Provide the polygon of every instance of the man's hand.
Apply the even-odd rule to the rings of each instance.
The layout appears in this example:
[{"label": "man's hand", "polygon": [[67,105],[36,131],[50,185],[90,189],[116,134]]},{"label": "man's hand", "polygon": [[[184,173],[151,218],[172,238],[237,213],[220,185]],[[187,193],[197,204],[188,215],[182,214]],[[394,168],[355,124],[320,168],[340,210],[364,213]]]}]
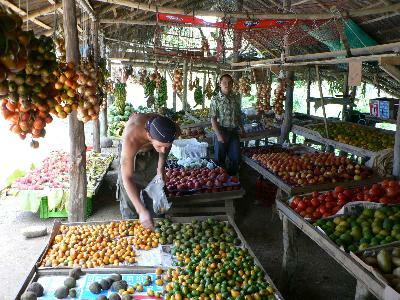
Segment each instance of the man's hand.
[{"label": "man's hand", "polygon": [[148,210],[146,209],[143,210],[143,211],[139,213],[139,219],[142,226],[148,229],[149,229],[153,230],[154,228],[153,218],[151,216]]}]

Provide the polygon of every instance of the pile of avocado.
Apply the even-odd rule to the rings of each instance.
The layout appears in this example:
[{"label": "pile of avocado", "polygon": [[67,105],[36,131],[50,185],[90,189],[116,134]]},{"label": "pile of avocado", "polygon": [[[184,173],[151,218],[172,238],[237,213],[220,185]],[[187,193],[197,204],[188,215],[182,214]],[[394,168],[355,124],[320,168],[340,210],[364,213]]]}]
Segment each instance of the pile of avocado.
[{"label": "pile of avocado", "polygon": [[340,246],[343,246],[345,250],[354,252],[358,250],[363,250],[370,247],[387,244],[396,241],[400,241],[400,207],[396,206],[385,206],[375,210],[373,209],[365,208],[360,214],[352,215],[345,215],[336,217],[332,219],[319,219],[314,225],[323,229],[330,239]]}]

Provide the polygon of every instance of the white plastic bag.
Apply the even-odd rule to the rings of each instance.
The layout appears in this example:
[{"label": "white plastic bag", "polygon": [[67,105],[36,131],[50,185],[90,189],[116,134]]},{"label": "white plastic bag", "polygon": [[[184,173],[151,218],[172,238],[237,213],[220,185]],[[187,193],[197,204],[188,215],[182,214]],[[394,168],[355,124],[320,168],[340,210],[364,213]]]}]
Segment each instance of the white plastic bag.
[{"label": "white plastic bag", "polygon": [[[144,190],[152,200],[153,202],[153,209],[156,214],[163,214],[170,209],[171,205],[171,204],[167,199],[166,195],[163,188],[165,184],[164,184],[163,180],[160,175],[157,174],[151,181]],[[143,192],[142,190],[140,197],[141,197],[141,200],[144,204]]]}]

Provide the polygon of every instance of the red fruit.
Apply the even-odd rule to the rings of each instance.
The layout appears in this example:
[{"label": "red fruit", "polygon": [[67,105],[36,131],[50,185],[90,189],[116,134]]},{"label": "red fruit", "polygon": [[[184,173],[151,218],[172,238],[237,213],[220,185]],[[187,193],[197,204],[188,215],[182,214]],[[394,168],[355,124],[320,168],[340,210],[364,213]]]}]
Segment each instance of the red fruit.
[{"label": "red fruit", "polygon": [[303,218],[304,217],[306,216],[306,212],[305,211],[301,211],[300,214]]},{"label": "red fruit", "polygon": [[353,193],[351,190],[344,190],[343,192],[343,196],[344,195],[349,199],[352,197]]},{"label": "red fruit", "polygon": [[327,202],[325,205],[327,209],[330,209],[336,206],[336,203],[333,201],[329,201],[331,202]]},{"label": "red fruit", "polygon": [[338,206],[342,207],[345,203],[346,205],[346,201],[342,199],[341,201],[340,198],[337,202],[337,206]]},{"label": "red fruit", "polygon": [[319,207],[318,210],[323,216],[324,212],[325,214],[326,212],[327,211],[325,206],[323,205]]},{"label": "red fruit", "polygon": [[364,201],[365,197],[364,198],[364,194],[357,194],[356,198],[358,202],[359,201]]},{"label": "red fruit", "polygon": [[313,199],[314,198],[316,198],[321,194],[319,192],[314,191],[312,194]]},{"label": "red fruit", "polygon": [[206,187],[212,187],[213,185],[213,184],[211,181],[207,181],[206,185],[208,186]]},{"label": "red fruit", "polygon": [[297,206],[294,202],[293,200],[290,204],[290,207],[295,210]]},{"label": "red fruit", "polygon": [[314,208],[318,208],[316,207],[320,206],[320,201],[319,200],[314,198],[314,199],[311,200],[311,204]]},{"label": "red fruit", "polygon": [[294,209],[296,213],[300,214],[302,211],[303,210],[298,207],[297,207]]},{"label": "red fruit", "polygon": [[300,201],[297,206],[297,208],[298,208],[302,211],[306,209],[307,207],[306,203],[304,201]]},{"label": "red fruit", "polygon": [[392,186],[390,185],[392,181],[389,183],[389,187],[386,188],[386,196],[390,197],[394,197],[398,195],[398,188],[392,185]]},{"label": "red fruit", "polygon": [[321,212],[320,213],[317,209],[313,214],[313,216],[312,216],[314,220],[320,219],[322,215]]},{"label": "red fruit", "polygon": [[336,193],[340,193],[344,191],[344,187],[340,186],[337,186],[337,188],[336,186],[334,190]]},{"label": "red fruit", "polygon": [[332,216],[330,215],[332,214],[327,212],[323,214],[323,217],[326,218],[330,216]]},{"label": "red fruit", "polygon": [[293,203],[294,203],[296,207],[298,206],[299,202],[301,202],[302,201],[300,197],[295,197],[292,202]]},{"label": "red fruit", "polygon": [[307,214],[312,214],[314,212],[315,208],[311,206],[310,206],[308,207],[307,207],[305,211],[306,211]]}]

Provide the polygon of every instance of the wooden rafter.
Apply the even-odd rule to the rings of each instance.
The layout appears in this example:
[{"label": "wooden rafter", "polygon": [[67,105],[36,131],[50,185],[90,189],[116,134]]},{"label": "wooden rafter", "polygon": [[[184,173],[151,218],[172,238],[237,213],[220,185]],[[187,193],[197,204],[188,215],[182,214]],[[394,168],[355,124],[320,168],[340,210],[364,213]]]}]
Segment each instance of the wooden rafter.
[{"label": "wooden rafter", "polygon": [[[27,16],[27,12],[21,9],[17,6],[10,2],[5,0],[0,0],[0,4],[4,5],[18,14],[22,17],[23,17]],[[50,29],[52,28],[48,25],[39,20],[33,18],[29,21],[31,21],[37,25],[45,29]]]},{"label": "wooden rafter", "polygon": [[42,8],[32,12],[33,13],[29,13],[29,17],[28,14],[24,19],[25,22],[35,19],[40,16],[50,13],[51,13],[58,9],[62,7],[62,4],[60,3],[53,5]]},{"label": "wooden rafter", "polygon": [[[218,11],[200,10],[195,11],[195,15],[207,16],[241,18],[246,18],[250,16],[254,18],[262,18],[283,19],[287,20],[292,19],[331,19],[333,14],[327,13],[296,13],[298,14],[289,13],[273,14],[253,12],[246,13],[240,12],[226,14],[226,13]],[[184,9],[180,8],[157,6],[159,5],[149,5],[143,2],[123,0],[96,0],[101,2],[113,4],[134,8],[145,11],[167,13],[189,15]],[[383,14],[395,10],[400,9],[400,3],[398,3],[382,7],[367,9],[357,9],[349,11],[349,17],[359,17],[371,15]],[[193,13],[189,14],[193,16]]]}]

